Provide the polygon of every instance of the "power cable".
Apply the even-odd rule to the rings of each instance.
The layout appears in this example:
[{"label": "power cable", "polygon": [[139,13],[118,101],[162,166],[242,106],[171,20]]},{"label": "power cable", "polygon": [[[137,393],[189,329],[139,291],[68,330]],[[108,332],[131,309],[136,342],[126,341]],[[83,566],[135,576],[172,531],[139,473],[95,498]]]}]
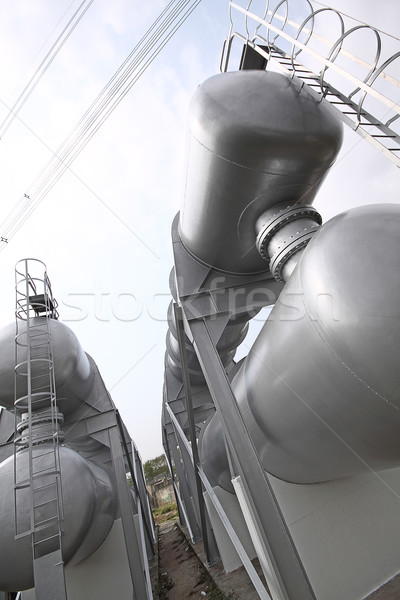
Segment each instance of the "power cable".
[{"label": "power cable", "polygon": [[16,100],[10,110],[8,114],[0,125],[0,139],[3,138],[6,132],[36,87],[39,82],[50,66],[60,51],[63,46],[82,19],[85,14],[90,7],[94,0],[90,0],[85,8],[85,5],[88,0],[83,0],[53,44]]},{"label": "power cable", "polygon": [[[172,0],[152,24],[149,29],[122,64],[80,120],[55,153],[53,151],[53,156],[29,187],[29,193],[24,195],[14,209],[7,219],[8,222],[4,230],[5,223],[2,224],[3,238],[9,240],[23,224],[33,211],[36,206],[46,194],[45,190],[46,186],[50,189],[58,180],[67,167],[65,160],[72,148],[76,145],[93,118],[92,112],[95,115],[100,109],[96,106],[100,100],[110,86],[111,82],[116,79],[116,75],[122,71],[121,79],[125,78],[125,73],[127,69],[122,68],[128,64],[128,71],[130,67],[129,59],[135,58],[135,50],[140,50],[140,47],[165,14],[167,14],[167,17],[157,31],[162,33],[172,17],[176,16],[176,7],[168,14],[168,10],[174,6],[175,1]],[[153,45],[155,41],[154,35],[145,46],[145,50]],[[77,140],[70,142],[72,135],[77,130]],[[185,0],[181,0],[177,8],[179,10],[185,4]],[[48,186],[53,177],[53,181],[51,187]],[[57,176],[55,180],[53,176]],[[21,220],[21,215],[24,215]]]},{"label": "power cable", "polygon": [[0,242],[0,251],[4,249],[9,241],[23,225],[38,205],[50,191],[73,161],[97,132],[141,76],[147,69],[199,4],[202,0],[182,0],[177,3],[172,0],[157,18],[97,97],[72,131],[37,177],[11,213],[7,217],[0,226],[1,235]]},{"label": "power cable", "polygon": [[[111,102],[114,102],[114,108],[119,102],[114,101],[115,96],[121,89],[126,81],[133,72],[135,67],[142,57],[146,57],[150,49],[155,45],[154,35],[145,47],[145,52],[141,51],[138,62],[136,57],[133,62],[133,69],[130,62],[127,69],[122,74],[114,88],[111,94],[107,94],[99,109],[95,107],[94,114],[89,114],[81,129],[77,134],[72,142],[66,143],[72,137],[69,135],[66,140],[57,151],[57,156],[54,156],[42,172],[44,175],[40,176],[39,186],[31,191],[29,195],[40,196],[44,189],[50,185],[50,189],[54,185],[51,181],[54,176],[56,182],[59,178],[59,173],[63,173],[68,166],[83,148],[92,136],[90,134],[91,128],[95,127],[95,133],[97,130],[96,123]],[[188,3],[188,0],[182,0],[177,8],[173,8],[172,15],[167,15],[165,21],[158,30],[158,39],[166,32],[171,22]],[[104,90],[108,87],[108,83],[105,89],[100,93],[99,98],[104,94]],[[85,135],[89,134],[89,138],[85,143]],[[107,116],[112,112],[113,108],[107,112]]]}]

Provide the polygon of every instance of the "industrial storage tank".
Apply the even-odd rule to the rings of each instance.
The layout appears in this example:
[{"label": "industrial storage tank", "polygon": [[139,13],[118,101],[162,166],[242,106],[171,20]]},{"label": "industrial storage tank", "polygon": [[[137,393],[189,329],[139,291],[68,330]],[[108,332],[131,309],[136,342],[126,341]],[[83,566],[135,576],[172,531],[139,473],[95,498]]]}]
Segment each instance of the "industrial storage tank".
[{"label": "industrial storage tank", "polygon": [[[332,9],[319,9],[301,25],[288,54],[278,46],[282,40],[275,19],[280,5],[255,18],[253,38],[249,33],[250,8],[236,7],[244,18],[247,38],[232,27],[223,50],[227,68],[233,42],[244,41],[240,72],[218,74],[198,87],[190,108],[186,177],[182,207],[172,226],[175,286],[171,286],[176,323],[169,317],[162,423],[166,454],[177,468],[186,520],[194,531],[201,530],[208,561],[215,555],[214,540],[227,571],[244,565],[260,597],[287,598],[364,598],[398,574],[400,450],[399,297],[400,206],[385,204],[361,207],[339,214],[324,225],[312,203],[340,148],[344,121],[397,164],[398,134],[390,129],[398,116],[393,100],[379,97],[392,110],[385,124],[366,110],[364,99],[375,91],[397,54],[376,69],[376,64],[354,90],[344,95],[329,83],[328,69],[356,81],[352,73],[334,64],[346,35],[367,25],[356,26],[338,39],[329,56],[321,55],[321,71],[313,73],[302,63],[306,23],[312,36],[315,15]],[[274,305],[245,357],[234,363],[234,351],[243,339],[237,331],[227,360],[220,340],[237,315]],[[250,561],[257,556],[267,582],[268,592],[254,572]],[[289,41],[287,14],[281,18],[283,37]],[[280,67],[288,76],[266,70]]]},{"label": "industrial storage tank", "polygon": [[342,126],[326,103],[318,102],[310,92],[283,74],[261,71],[235,71],[214,76],[199,86],[193,97],[189,111],[189,128],[184,199],[180,214],[178,230],[181,241],[191,254],[201,262],[216,269],[233,273],[250,273],[266,271],[266,266],[255,245],[257,222],[264,212],[280,203],[311,205],[342,144]]},{"label": "industrial storage tank", "polygon": [[[294,273],[286,284],[259,335],[233,381],[232,385],[247,427],[267,472],[283,480],[296,483],[311,483],[327,481],[372,470],[383,470],[400,465],[398,434],[400,427],[400,378],[398,366],[400,357],[400,325],[398,301],[400,294],[400,278],[398,264],[400,245],[400,207],[396,205],[374,205],[352,209],[335,217],[322,226],[304,251]],[[232,491],[231,478],[225,452],[219,420],[217,415],[203,432],[200,450],[206,470],[214,482]]]},{"label": "industrial storage tank", "polygon": [[[110,476],[105,470],[86,460],[70,448],[61,445],[59,449],[62,478],[62,494],[61,503],[63,507],[63,520],[62,553],[65,564],[76,564],[88,557],[102,544],[112,527],[116,508],[114,492]],[[1,529],[0,546],[0,590],[10,591],[31,589],[34,585],[31,534],[20,536],[24,530],[29,532],[31,525],[30,499],[28,487],[24,494],[19,493],[16,507],[14,504],[14,457],[11,456],[0,464],[0,525]],[[42,471],[43,475],[36,483],[37,487],[44,486],[51,480],[52,470],[52,444],[47,443],[33,447],[33,461],[37,457],[39,463],[35,465],[35,469]],[[17,459],[17,479],[22,481],[29,478],[29,449],[19,451]],[[43,554],[51,550],[51,539],[40,545],[40,553]],[[46,518],[47,501],[42,509],[42,517],[37,510],[36,519]],[[17,533],[16,531],[15,512],[19,515]],[[43,530],[46,536],[50,534],[47,528]],[[19,537],[15,540],[16,532]]]},{"label": "industrial storage tank", "polygon": [[[94,377],[89,360],[73,331],[59,320],[51,319],[48,322],[49,332],[54,350],[53,358],[55,371],[57,376],[56,381],[57,404],[60,411],[66,416],[72,413],[79,408],[84,400],[89,394],[94,382]],[[0,405],[9,410],[13,410],[15,398],[14,393],[15,379],[14,375],[15,361],[15,323],[11,323],[0,330]],[[19,325],[19,335],[18,358],[20,362],[26,361],[26,322],[21,321]],[[43,317],[31,317],[30,322],[30,329],[40,331],[40,335],[45,336],[43,325]],[[23,377],[18,379],[18,386],[16,392],[18,398],[25,393]]]},{"label": "industrial storage tank", "polygon": [[16,416],[0,420],[1,454],[0,473],[0,592],[21,592],[30,597],[34,593],[36,598],[69,598],[79,600],[84,597],[109,598],[113,592],[123,597],[150,598],[152,594],[147,561],[153,554],[154,535],[140,457],[107,390],[94,361],[83,349],[73,331],[58,320],[57,303],[54,299],[44,263],[35,259],[23,259],[16,265],[16,321],[0,330],[0,406]]},{"label": "industrial storage tank", "polygon": [[[308,90],[300,88],[293,80],[282,74],[262,71],[237,71],[213,76],[199,86],[194,95],[189,110],[189,127],[184,198],[179,217],[174,223],[173,232],[193,259],[213,270],[229,274],[250,276],[255,273],[264,273],[272,279],[267,263],[261,256],[256,244],[257,236],[263,224],[263,217],[277,206],[309,207],[339,151],[342,141],[342,127],[326,104],[316,101]],[[248,322],[260,309],[252,307],[242,309],[240,315],[232,305],[229,321],[217,344],[219,355],[225,367],[231,365],[238,345],[243,341],[248,329]],[[171,303],[168,312],[169,329],[167,335],[166,367],[178,381],[182,378],[176,330]],[[205,380],[192,345],[187,341],[188,366],[191,383],[197,386],[204,385]],[[176,274],[173,268],[170,280],[171,294],[177,300]]]}]

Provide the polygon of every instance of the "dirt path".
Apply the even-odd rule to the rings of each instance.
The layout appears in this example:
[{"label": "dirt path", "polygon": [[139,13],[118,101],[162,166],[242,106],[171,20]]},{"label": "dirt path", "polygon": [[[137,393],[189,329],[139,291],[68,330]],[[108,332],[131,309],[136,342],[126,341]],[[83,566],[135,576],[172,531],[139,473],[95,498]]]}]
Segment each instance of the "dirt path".
[{"label": "dirt path", "polygon": [[[152,567],[154,600],[258,600],[258,596],[242,566],[232,573],[226,574],[222,567],[222,562],[210,567],[211,575],[198,557],[182,532],[176,521],[167,521],[159,525],[158,562],[156,558]],[[400,600],[400,595],[400,575],[369,596],[364,600]],[[252,562],[259,575],[263,579],[262,573],[257,560]],[[202,546],[199,542],[196,550],[204,559]]]},{"label": "dirt path", "polygon": [[[199,600],[205,598],[209,600],[224,600],[230,598],[220,591],[214,583],[207,571],[195,554],[191,546],[187,541],[175,521],[161,524],[159,535],[159,582],[154,599],[167,600]],[[235,597],[231,595],[232,600]]]}]

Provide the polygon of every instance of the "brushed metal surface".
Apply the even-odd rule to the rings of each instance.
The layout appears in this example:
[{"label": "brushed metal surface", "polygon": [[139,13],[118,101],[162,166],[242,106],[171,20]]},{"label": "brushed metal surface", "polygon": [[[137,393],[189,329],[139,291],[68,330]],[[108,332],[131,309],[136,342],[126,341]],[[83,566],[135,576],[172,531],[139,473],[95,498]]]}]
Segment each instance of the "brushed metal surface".
[{"label": "brushed metal surface", "polygon": [[[64,324],[57,320],[50,320],[49,322],[52,345],[54,349],[53,354],[56,383],[57,404],[60,411],[66,416],[74,412],[88,395],[93,384],[93,374],[87,357],[74,333]],[[14,402],[15,333],[15,323],[11,323],[0,330],[0,405],[9,410],[13,410]],[[16,390],[19,398],[27,393],[23,386],[23,377],[18,377],[20,387]],[[26,360],[26,353],[20,345],[19,356],[20,361]],[[44,318],[36,317],[31,320],[33,326],[40,323]],[[20,332],[22,331],[25,324],[21,321]]]},{"label": "brushed metal surface", "polygon": [[299,90],[294,82],[282,74],[262,71],[239,71],[216,75],[199,86],[192,100],[189,115],[189,140],[184,202],[181,211],[179,230],[182,241],[188,250],[203,263],[226,272],[245,273],[265,271],[267,267],[259,255],[255,245],[257,219],[266,210],[279,202],[297,202],[301,204],[311,204],[329,168],[335,159],[342,143],[342,126],[325,102],[317,102],[306,89]]},{"label": "brushed metal surface", "polygon": [[[400,427],[400,274],[398,263],[400,252],[400,205],[372,205],[349,210],[335,217],[321,227],[306,249],[242,366],[232,384],[250,435],[258,450],[265,469],[278,478],[296,483],[311,483],[327,481],[368,471],[389,469],[400,465],[399,431]],[[212,480],[226,489],[232,489],[218,417],[214,417],[202,436],[200,453]]]},{"label": "brushed metal surface", "polygon": [[[115,499],[109,476],[104,470],[84,459],[71,449],[63,446],[59,448],[62,480],[62,490],[64,513],[64,533],[62,537],[62,553],[64,562],[74,564],[91,555],[105,539],[114,521]],[[0,589],[6,591],[29,589],[34,586],[33,575],[32,544],[30,535],[15,539],[14,510],[14,457],[10,457],[0,464]],[[21,529],[30,527],[30,510],[29,489],[17,491],[17,510]],[[24,450],[17,454],[18,480],[22,480],[28,476],[28,450]],[[36,459],[35,468],[51,468],[53,459],[51,453]],[[33,448],[33,456],[43,455],[48,445],[44,444]],[[46,484],[46,477],[38,478],[35,485]],[[26,523],[21,522],[23,515],[26,515]]]}]

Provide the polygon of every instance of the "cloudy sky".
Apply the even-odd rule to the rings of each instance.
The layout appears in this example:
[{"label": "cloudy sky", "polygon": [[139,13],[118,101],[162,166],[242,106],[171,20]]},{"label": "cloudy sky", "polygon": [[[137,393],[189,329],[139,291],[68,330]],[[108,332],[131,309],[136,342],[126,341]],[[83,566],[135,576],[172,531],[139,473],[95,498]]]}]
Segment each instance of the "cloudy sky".
[{"label": "cloudy sky", "polygon": [[[193,91],[206,78],[218,72],[223,41],[229,30],[228,0],[203,0],[112,113],[48,194],[0,253],[0,327],[14,320],[14,264],[23,257],[41,258],[47,265],[62,320],[74,330],[85,350],[96,360],[106,384],[144,460],[161,453],[160,412],[161,407],[167,307],[169,300],[168,278],[172,263],[170,225],[181,204],[184,172],[187,111]],[[135,0],[94,0],[9,127],[0,125],[0,222],[4,222],[26,193],[31,196],[43,179],[42,172],[56,151],[168,2],[155,0],[142,3]],[[78,7],[82,0],[17,0],[12,3],[0,0],[0,123],[9,117],[9,111]],[[400,170],[352,132],[347,132],[343,150],[314,203],[326,220],[349,207],[374,202],[399,202]],[[382,0],[380,14],[373,0],[335,0],[333,6],[400,38],[400,12],[398,0]],[[385,58],[400,48],[400,43],[386,37]],[[371,44],[360,38],[356,49],[371,53]],[[304,8],[305,0],[292,0],[300,13]],[[241,353],[247,353],[249,342],[245,343]]]}]

